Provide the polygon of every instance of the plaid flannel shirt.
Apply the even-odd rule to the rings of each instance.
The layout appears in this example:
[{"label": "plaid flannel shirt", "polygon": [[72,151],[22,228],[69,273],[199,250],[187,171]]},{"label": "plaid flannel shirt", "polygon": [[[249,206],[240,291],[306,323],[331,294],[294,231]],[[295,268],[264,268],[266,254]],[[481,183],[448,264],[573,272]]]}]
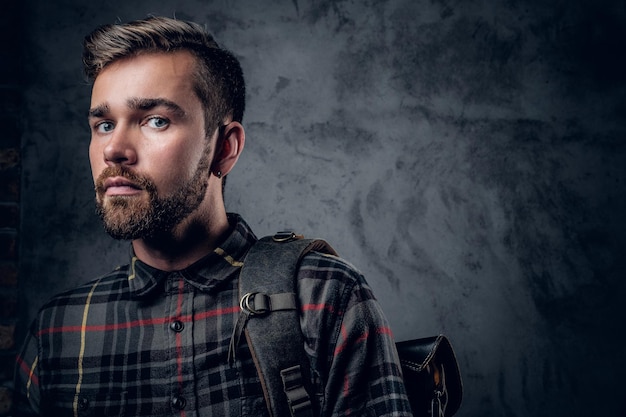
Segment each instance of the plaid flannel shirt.
[{"label": "plaid flannel shirt", "polygon": [[[229,215],[232,227],[231,235],[212,253],[184,270],[167,273],[150,267],[131,255],[130,263],[92,282],[57,296],[43,306],[32,325],[23,349],[17,357],[15,415],[81,416],[267,416],[267,412],[259,379],[244,339],[238,348],[236,364],[230,366],[227,360],[230,338],[239,313],[237,278],[247,251],[256,239],[247,224],[237,215]],[[411,416],[390,329],[368,285],[356,270],[340,258],[310,252],[302,261],[297,282],[305,346],[321,393],[321,414],[325,416]]]}]

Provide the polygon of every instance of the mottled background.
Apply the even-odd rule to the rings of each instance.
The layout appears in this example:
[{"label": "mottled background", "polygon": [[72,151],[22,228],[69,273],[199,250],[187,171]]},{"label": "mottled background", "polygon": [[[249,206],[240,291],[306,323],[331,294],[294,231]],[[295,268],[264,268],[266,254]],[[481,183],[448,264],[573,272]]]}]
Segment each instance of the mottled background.
[{"label": "mottled background", "polygon": [[465,398],[459,416],[626,416],[624,336],[626,167],[626,2],[622,0],[570,1],[421,0],[357,1],[328,0],[134,1],[24,0],[23,17],[12,42],[21,43],[23,89],[20,260],[19,274],[20,332],[49,295],[97,276],[126,261],[127,243],[115,243],[105,235],[93,212],[92,189],[87,153],[89,138],[86,120],[90,89],[81,74],[81,38],[96,25],[140,18],[153,13],[205,23],[218,40],[240,57],[248,83],[247,140],[245,152],[227,184],[227,209],[241,213],[261,236],[287,227],[329,240],[339,252],[364,272],[387,313],[398,340],[445,332],[454,343],[464,378]]}]

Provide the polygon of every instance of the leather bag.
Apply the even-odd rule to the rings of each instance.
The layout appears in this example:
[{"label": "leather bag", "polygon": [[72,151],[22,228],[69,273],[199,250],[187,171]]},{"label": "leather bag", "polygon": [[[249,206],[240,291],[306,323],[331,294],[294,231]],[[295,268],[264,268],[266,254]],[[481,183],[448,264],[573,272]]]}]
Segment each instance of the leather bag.
[{"label": "leather bag", "polygon": [[414,416],[419,417],[451,417],[459,410],[462,398],[462,382],[457,360],[452,347],[447,337],[443,335],[436,336],[406,341],[396,343],[404,378],[405,385]]}]

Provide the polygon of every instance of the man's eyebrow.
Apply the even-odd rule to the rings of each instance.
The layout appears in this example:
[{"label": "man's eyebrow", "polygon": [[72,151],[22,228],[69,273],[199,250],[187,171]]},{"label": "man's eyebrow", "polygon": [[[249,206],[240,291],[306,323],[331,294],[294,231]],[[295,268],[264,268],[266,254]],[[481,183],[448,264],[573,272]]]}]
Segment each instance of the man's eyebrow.
[{"label": "man's eyebrow", "polygon": [[127,104],[129,108],[137,110],[143,110],[145,111],[153,109],[157,107],[164,107],[173,112],[176,116],[183,117],[187,114],[185,112],[179,105],[172,101],[164,98],[131,98],[127,100]]},{"label": "man's eyebrow", "polygon": [[109,108],[108,104],[101,104],[89,110],[88,115],[89,118],[99,118],[103,117],[110,112],[110,108]]},{"label": "man's eyebrow", "polygon": [[[173,112],[177,116],[182,118],[186,115],[185,111],[177,104],[170,100],[162,98],[131,98],[127,100],[127,105],[130,109],[147,111],[159,107],[164,107]],[[110,113],[110,108],[108,104],[104,103],[89,110],[88,115],[89,118],[100,118],[105,116]]]}]

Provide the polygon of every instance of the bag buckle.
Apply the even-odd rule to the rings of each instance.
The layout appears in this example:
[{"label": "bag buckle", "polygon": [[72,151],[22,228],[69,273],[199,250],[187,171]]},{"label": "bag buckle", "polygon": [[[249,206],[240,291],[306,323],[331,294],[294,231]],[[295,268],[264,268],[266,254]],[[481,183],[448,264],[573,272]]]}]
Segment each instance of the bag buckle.
[{"label": "bag buckle", "polygon": [[433,381],[435,384],[434,395],[431,401],[431,417],[445,417],[448,399],[448,395],[445,376],[445,369],[442,363],[439,368],[436,363],[433,363],[432,370]]}]

